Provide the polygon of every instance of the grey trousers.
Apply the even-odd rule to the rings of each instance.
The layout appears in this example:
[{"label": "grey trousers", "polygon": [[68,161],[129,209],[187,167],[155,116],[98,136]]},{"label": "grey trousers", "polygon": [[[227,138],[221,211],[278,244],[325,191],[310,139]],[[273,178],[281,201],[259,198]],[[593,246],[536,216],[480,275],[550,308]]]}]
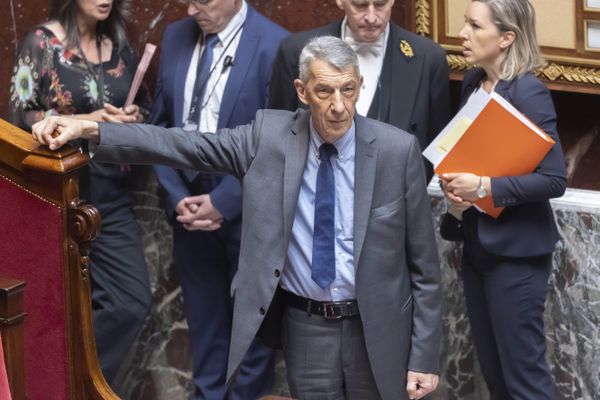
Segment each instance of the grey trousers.
[{"label": "grey trousers", "polygon": [[317,315],[310,315],[306,312],[288,307],[284,313],[282,324],[282,341],[291,395],[294,399],[307,400],[380,400],[367,354],[361,321],[359,317],[335,320],[327,320]]}]

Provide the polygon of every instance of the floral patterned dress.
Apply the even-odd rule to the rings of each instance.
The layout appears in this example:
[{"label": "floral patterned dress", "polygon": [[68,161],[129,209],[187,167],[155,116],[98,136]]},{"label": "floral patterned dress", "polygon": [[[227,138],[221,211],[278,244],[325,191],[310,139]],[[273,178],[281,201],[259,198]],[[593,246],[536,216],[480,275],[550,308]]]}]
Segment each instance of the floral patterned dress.
[{"label": "floral patterned dress", "polygon": [[[103,371],[108,380],[112,378],[133,342],[148,310],[150,294],[147,272],[139,230],[132,210],[131,185],[131,172],[122,166],[95,162],[92,158],[85,168],[79,169],[80,183],[80,197],[90,202],[99,210],[102,217],[101,235],[93,242],[91,255],[92,297],[98,355]],[[130,46],[113,46],[110,60],[99,64],[91,64],[65,47],[49,29],[41,26],[29,32],[23,40],[15,65],[10,88],[9,121],[25,130],[30,131],[31,125],[49,115],[90,113],[103,107],[104,102],[118,107],[124,104],[137,67],[136,61]],[[97,82],[103,82],[103,90],[99,90]]]},{"label": "floral patterned dress", "polygon": [[[23,41],[14,69],[10,91],[10,115],[15,124],[27,129],[34,123],[49,115],[90,113],[102,107],[103,103],[109,103],[119,107],[124,103],[137,66],[131,49],[127,46],[120,50],[114,45],[110,60],[101,64],[91,64],[91,72],[85,60],[65,47],[49,29],[40,27],[30,32]],[[98,77],[100,66],[103,70],[104,84],[104,101],[99,98]]]},{"label": "floral patterned dress", "polygon": [[[11,82],[9,108],[9,120],[14,124],[28,131],[34,123],[50,115],[66,115],[90,113],[103,107],[103,103],[109,103],[118,107],[124,104],[137,67],[132,50],[127,45],[120,49],[114,45],[110,60],[99,64],[89,64],[81,57],[65,47],[49,29],[41,26],[28,33],[24,39],[17,57]],[[81,197],[92,202],[102,212],[106,202],[130,205],[127,187],[127,181],[131,174],[121,166],[97,163],[91,160],[88,167],[80,173]],[[99,95],[98,82],[103,82],[103,100]],[[96,185],[91,185],[94,178],[101,181]],[[103,79],[98,79],[101,72]]]}]

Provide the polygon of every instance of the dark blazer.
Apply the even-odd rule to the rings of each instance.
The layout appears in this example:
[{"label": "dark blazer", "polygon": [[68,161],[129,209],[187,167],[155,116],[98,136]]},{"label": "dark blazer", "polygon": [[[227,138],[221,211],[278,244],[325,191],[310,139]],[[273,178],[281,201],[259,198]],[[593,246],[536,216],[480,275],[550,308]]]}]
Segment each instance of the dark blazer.
[{"label": "dark blazer", "polygon": [[[271,68],[277,47],[288,32],[248,6],[247,16],[222,99],[218,124],[218,129],[250,123],[257,110],[266,107]],[[161,62],[150,123],[166,127],[182,127],[183,97],[185,82],[192,55],[201,31],[195,20],[191,17],[171,23],[165,31],[161,48]],[[231,176],[213,175],[209,187],[211,200],[214,205],[228,221],[234,221],[241,216],[241,188],[237,179]],[[194,194],[190,185],[190,175],[172,168],[159,166],[155,168],[159,180],[167,194],[167,212],[172,215],[177,204],[182,198]]]},{"label": "dark blazer", "polygon": [[[407,368],[414,371],[438,373],[441,335],[441,303],[440,272],[430,209],[420,152],[415,137],[386,124],[356,116],[356,156],[353,234],[356,275],[356,292],[369,360],[380,395],[385,400],[407,400],[406,383]],[[109,162],[160,163],[179,167],[226,172],[243,180],[243,220],[239,268],[232,285],[234,308],[228,378],[234,374],[265,318],[283,273],[309,145],[309,112],[302,110],[295,113],[272,110],[258,111],[253,124],[221,131],[217,135],[203,134],[193,135],[174,128],[169,131],[152,125],[100,124],[101,141],[94,157]]]},{"label": "dark blazer", "polygon": [[[425,148],[450,120],[449,82],[448,67],[444,50],[432,41],[410,32],[391,22],[390,32],[380,79],[381,86],[375,94],[368,117],[388,123],[417,136],[421,149]],[[269,98],[269,108],[295,111],[300,105],[293,82],[299,75],[298,61],[302,49],[309,40],[317,36],[329,35],[341,37],[341,20],[309,31],[292,34],[282,41],[274,63]],[[399,49],[402,41],[409,43],[414,53],[413,58],[406,55]]]},{"label": "dark blazer", "polygon": [[[555,144],[533,173],[520,176],[493,177],[491,181],[494,205],[506,207],[498,219],[494,219],[471,208],[465,211],[464,218],[465,223],[476,223],[479,241],[485,250],[498,256],[521,257],[534,256],[551,253],[555,248],[559,236],[549,199],[561,196],[566,190],[566,173],[564,157],[556,127],[556,115],[550,92],[534,75],[529,73],[509,81],[500,80],[496,86],[495,91],[507,100],[555,140]],[[481,68],[474,68],[465,75],[462,90],[462,105],[479,86],[486,74]],[[464,236],[463,225],[449,214],[445,214],[441,227],[442,237],[451,240],[462,240]]]}]

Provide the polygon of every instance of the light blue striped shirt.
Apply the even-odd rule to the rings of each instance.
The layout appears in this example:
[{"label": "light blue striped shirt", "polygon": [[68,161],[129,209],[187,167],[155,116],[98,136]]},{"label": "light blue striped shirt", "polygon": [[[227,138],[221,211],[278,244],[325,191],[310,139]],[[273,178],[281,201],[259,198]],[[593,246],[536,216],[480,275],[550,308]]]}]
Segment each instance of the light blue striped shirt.
[{"label": "light blue striped shirt", "polygon": [[311,118],[310,127],[310,139],[309,150],[302,180],[285,267],[281,282],[282,288],[300,296],[320,301],[338,301],[355,299],[355,270],[353,254],[354,184],[355,158],[355,124],[339,139],[334,144],[338,152],[337,158],[331,157],[335,180],[335,241],[336,275],[335,280],[325,289],[320,288],[311,278],[311,267],[314,224],[315,192],[319,161],[318,157],[320,145],[324,142],[315,130]]}]

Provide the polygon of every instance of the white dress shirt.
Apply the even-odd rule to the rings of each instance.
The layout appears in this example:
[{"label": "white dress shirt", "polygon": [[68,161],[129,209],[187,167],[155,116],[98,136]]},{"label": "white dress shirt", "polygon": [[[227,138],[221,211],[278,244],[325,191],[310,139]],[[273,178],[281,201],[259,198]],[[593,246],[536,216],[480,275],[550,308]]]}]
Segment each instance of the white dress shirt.
[{"label": "white dress shirt", "polygon": [[[247,5],[244,1],[240,10],[230,21],[228,25],[218,34],[219,42],[215,45],[209,77],[203,99],[199,104],[200,110],[200,124],[198,130],[202,132],[216,132],[218,123],[222,98],[231,68],[231,66],[224,67],[228,55],[234,61],[236,52],[238,47],[247,13]],[[200,37],[193,53],[188,70],[185,85],[182,121],[187,122],[196,78],[198,60],[204,50],[204,39]],[[194,125],[198,127],[198,121],[193,121]]]},{"label": "white dress shirt", "polygon": [[355,39],[351,30],[347,24],[347,17],[342,21],[341,38],[353,48],[358,57],[360,71],[363,77],[363,84],[361,88],[360,97],[356,105],[356,109],[359,114],[363,116],[367,116],[369,110],[378,87],[381,72],[385,55],[390,28],[388,24],[385,30],[374,43],[361,42]]}]

